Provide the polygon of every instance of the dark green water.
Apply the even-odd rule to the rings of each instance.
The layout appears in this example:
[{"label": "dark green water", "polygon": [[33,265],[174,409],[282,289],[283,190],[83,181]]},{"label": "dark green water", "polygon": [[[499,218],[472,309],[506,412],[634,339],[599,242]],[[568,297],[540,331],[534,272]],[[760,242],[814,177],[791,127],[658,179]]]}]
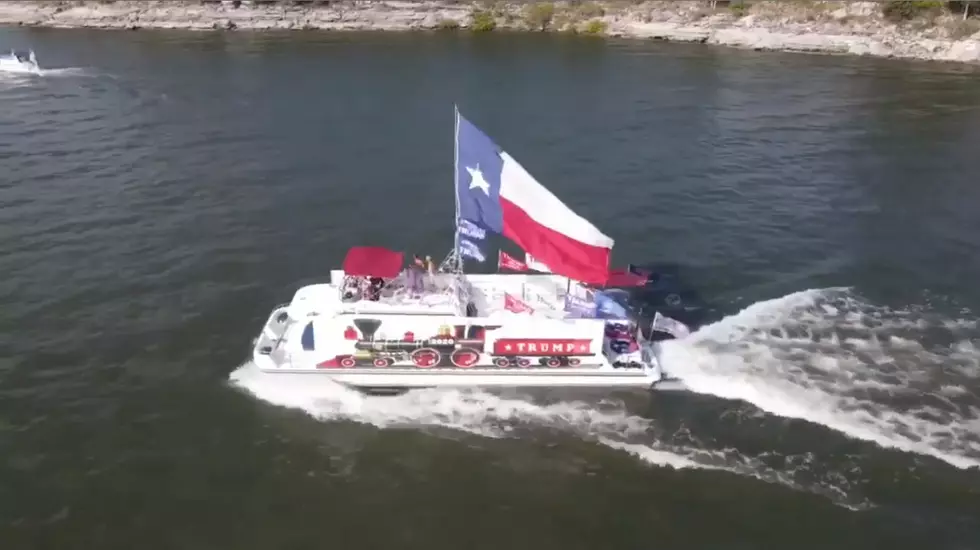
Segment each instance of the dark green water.
[{"label": "dark green water", "polygon": [[[720,50],[706,47],[539,36],[275,35],[2,30],[0,48],[34,48],[43,67],[62,68],[40,77],[0,77],[0,549],[605,548],[975,548],[980,536],[980,290],[980,155],[980,72],[957,66]],[[247,364],[250,342],[271,308],[337,266],[349,245],[377,244],[436,255],[448,251],[452,236],[453,102],[558,195],[616,240],[615,261],[678,261],[725,318],[668,349],[669,368],[687,377],[696,395],[425,391],[396,398],[367,398],[328,387],[295,387],[259,377]]]}]

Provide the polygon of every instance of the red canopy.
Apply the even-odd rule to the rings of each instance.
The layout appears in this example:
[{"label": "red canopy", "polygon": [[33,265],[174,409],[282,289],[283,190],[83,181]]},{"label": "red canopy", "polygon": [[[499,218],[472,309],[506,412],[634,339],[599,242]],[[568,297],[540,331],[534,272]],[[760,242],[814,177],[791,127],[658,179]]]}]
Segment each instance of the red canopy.
[{"label": "red canopy", "polygon": [[398,276],[403,266],[403,253],[394,251],[381,247],[353,247],[348,252],[343,263],[343,269],[346,275],[388,278],[394,278]]}]

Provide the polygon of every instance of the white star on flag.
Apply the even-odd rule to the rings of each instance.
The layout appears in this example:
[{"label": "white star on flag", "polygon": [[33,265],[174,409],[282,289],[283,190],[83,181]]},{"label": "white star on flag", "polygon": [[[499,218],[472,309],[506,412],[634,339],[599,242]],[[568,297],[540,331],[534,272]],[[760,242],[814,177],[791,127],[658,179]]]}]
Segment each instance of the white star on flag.
[{"label": "white star on flag", "polygon": [[466,168],[471,177],[471,181],[469,187],[470,190],[475,189],[480,189],[489,197],[490,185],[485,179],[479,167],[479,163],[475,168],[467,167]]}]

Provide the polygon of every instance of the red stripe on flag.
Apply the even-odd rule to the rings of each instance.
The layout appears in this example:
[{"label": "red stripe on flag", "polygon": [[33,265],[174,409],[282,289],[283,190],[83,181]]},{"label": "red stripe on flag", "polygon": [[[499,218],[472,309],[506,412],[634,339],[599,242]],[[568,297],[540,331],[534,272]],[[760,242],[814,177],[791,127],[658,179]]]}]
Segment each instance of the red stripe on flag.
[{"label": "red stripe on flag", "polygon": [[610,248],[598,247],[583,243],[544,226],[535,221],[524,211],[501,196],[499,203],[503,213],[503,235],[520,246],[537,260],[547,265],[553,272],[582,282],[594,284],[604,284],[609,276],[608,268],[611,252]]}]

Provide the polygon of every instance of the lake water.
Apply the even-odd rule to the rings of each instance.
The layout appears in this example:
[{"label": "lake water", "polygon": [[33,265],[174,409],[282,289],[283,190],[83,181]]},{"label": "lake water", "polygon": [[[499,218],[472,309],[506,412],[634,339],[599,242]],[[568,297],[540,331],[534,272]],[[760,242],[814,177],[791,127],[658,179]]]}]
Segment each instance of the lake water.
[{"label": "lake water", "polygon": [[[980,71],[963,66],[739,51],[699,46],[537,35],[281,34],[0,30],[0,48],[35,48],[45,76],[0,75],[0,544],[5,549],[546,548],[892,548],[974,548],[980,537],[980,154]],[[251,340],[274,305],[288,300],[299,285],[323,279],[351,245],[374,244],[441,257],[452,246],[453,103],[561,198],[616,240],[615,262],[679,262],[722,319],[666,349],[667,368],[686,379],[696,393],[651,396],[643,392],[417,392],[394,398],[366,397],[332,388],[295,388],[261,378],[247,362]]]}]

